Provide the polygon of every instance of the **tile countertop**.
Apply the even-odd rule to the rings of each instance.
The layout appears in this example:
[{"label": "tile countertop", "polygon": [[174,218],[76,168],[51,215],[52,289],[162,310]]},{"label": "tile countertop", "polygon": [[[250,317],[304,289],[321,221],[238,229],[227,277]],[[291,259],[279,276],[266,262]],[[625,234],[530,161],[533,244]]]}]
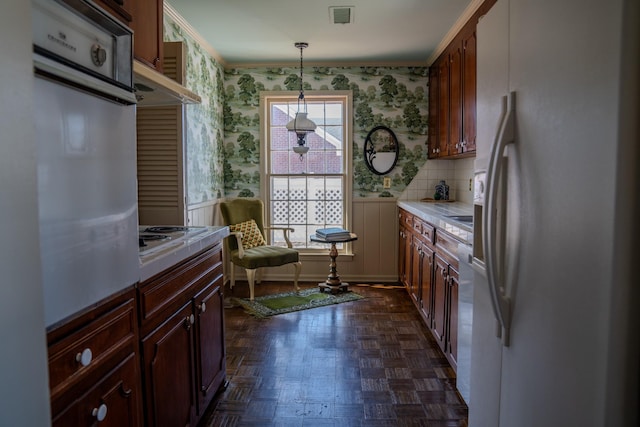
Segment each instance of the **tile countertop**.
[{"label": "tile countertop", "polygon": [[398,201],[398,207],[403,209],[441,229],[452,235],[464,243],[471,245],[473,241],[473,224],[458,221],[447,217],[453,215],[473,215],[473,205],[456,202],[439,203],[435,202],[405,201]]},{"label": "tile countertop", "polygon": [[229,235],[229,228],[226,226],[208,226],[206,231],[184,239],[172,240],[149,251],[143,255],[140,255],[140,283],[159,273],[202,251],[203,250],[216,244]]}]

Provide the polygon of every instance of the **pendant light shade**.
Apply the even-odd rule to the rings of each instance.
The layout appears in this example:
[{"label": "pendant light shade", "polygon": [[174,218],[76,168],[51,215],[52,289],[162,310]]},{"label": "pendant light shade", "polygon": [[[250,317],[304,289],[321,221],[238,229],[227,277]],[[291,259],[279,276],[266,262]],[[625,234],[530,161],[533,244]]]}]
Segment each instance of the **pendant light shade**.
[{"label": "pendant light shade", "polygon": [[[309,133],[314,132],[317,126],[314,122],[307,117],[306,102],[304,97],[303,82],[303,58],[302,53],[304,48],[308,47],[308,43],[302,42],[295,43],[296,48],[300,49],[300,93],[298,99],[298,108],[294,118],[286,125],[287,130],[296,134],[297,138],[297,145],[293,147],[293,151],[301,156],[309,151],[309,147],[305,145],[306,143],[306,135]],[[301,111],[300,106],[300,101],[303,100],[304,111]]]}]

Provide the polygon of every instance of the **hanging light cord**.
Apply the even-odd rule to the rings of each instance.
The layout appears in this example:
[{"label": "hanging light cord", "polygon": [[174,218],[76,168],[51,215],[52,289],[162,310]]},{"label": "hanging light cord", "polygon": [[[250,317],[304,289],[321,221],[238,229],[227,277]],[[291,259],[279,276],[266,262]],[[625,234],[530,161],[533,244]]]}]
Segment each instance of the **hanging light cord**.
[{"label": "hanging light cord", "polygon": [[300,110],[300,100],[302,100],[304,104],[304,112],[307,112],[306,100],[304,96],[303,79],[303,49],[308,47],[308,43],[304,42],[299,42],[295,44],[300,50],[300,93],[298,99],[298,113]]},{"label": "hanging light cord", "polygon": [[303,53],[304,45],[300,43],[300,89],[299,100],[304,99],[303,84]]}]

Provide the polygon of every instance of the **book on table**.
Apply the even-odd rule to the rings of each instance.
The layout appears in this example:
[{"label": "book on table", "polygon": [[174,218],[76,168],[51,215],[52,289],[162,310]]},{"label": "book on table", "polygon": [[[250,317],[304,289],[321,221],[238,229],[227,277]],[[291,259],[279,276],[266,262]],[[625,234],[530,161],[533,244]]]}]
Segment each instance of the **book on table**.
[{"label": "book on table", "polygon": [[341,239],[348,238],[352,235],[349,231],[342,228],[336,227],[332,227],[330,228],[316,229],[316,235],[324,239]]}]

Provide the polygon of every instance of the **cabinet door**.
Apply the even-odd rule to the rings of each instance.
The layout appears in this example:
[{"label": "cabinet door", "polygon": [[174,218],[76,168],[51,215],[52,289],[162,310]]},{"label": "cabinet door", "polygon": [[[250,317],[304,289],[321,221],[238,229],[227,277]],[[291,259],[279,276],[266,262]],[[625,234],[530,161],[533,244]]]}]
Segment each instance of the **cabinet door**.
[{"label": "cabinet door", "polygon": [[433,285],[433,304],[432,331],[441,349],[446,353],[445,344],[447,323],[446,319],[447,313],[447,291],[448,283],[447,279],[448,271],[448,263],[436,253],[434,257],[435,263],[435,267]]},{"label": "cabinet door", "polygon": [[412,297],[415,303],[419,305],[421,297],[420,291],[421,291],[420,283],[421,277],[422,251],[423,243],[413,234],[412,239],[413,243],[412,248],[411,278],[409,290]]},{"label": "cabinet door", "polygon": [[463,39],[463,113],[463,152],[472,152],[476,150],[476,64],[477,60],[476,49],[476,32],[474,26]]},{"label": "cabinet door", "polygon": [[142,426],[141,395],[139,387],[138,360],[134,352],[132,353],[101,379],[83,395],[73,401],[71,405],[53,417],[52,422],[53,427],[84,426],[96,425],[99,421],[99,426],[127,427]]},{"label": "cabinet door", "polygon": [[191,301],[176,312],[157,328],[142,340],[143,352],[147,413],[146,424],[156,426],[188,426],[194,424],[196,407],[194,393],[194,359],[193,326],[195,322]]},{"label": "cabinet door", "polygon": [[420,289],[421,287],[421,295],[420,310],[422,311],[423,315],[427,322],[428,327],[432,326],[433,289],[432,288],[434,269],[434,251],[427,245],[422,245],[422,259],[420,268],[421,274]]},{"label": "cabinet door", "polygon": [[457,270],[450,266],[449,267],[449,278],[448,282],[449,296],[449,324],[447,330],[448,334],[446,351],[447,357],[451,364],[454,370],[457,370],[458,350],[458,304],[459,282],[459,275]]},{"label": "cabinet door", "polygon": [[407,251],[407,247],[406,240],[408,236],[406,228],[403,224],[403,220],[401,215],[400,221],[399,232],[399,249],[398,266],[399,280],[400,284],[406,285],[406,269],[405,267],[406,263]]},{"label": "cabinet door", "polygon": [[448,56],[445,56],[438,66],[438,141],[439,145],[437,149],[437,157],[448,156],[449,138],[449,125],[450,121],[449,113],[450,109],[449,92],[449,77],[450,65]]},{"label": "cabinet door", "polygon": [[413,275],[412,267],[414,252],[414,247],[413,236],[410,228],[406,229],[405,252],[406,252],[405,259],[405,282],[404,284],[408,291],[411,289],[412,283],[412,273]]},{"label": "cabinet door", "polygon": [[449,97],[450,101],[449,106],[450,115],[449,140],[449,146],[448,155],[454,155],[462,152],[462,123],[463,119],[462,108],[462,70],[463,62],[462,43],[459,41],[450,54],[450,90]]},{"label": "cabinet door", "polygon": [[437,148],[439,147],[438,136],[438,97],[439,93],[438,84],[438,68],[435,64],[429,68],[429,96],[428,100],[429,104],[428,109],[428,157],[431,158],[437,157]]},{"label": "cabinet door", "polygon": [[195,304],[197,319],[196,326],[197,382],[197,388],[199,396],[198,403],[198,415],[202,414],[220,386],[225,380],[226,373],[224,335],[222,277],[220,276],[216,281],[195,297]]},{"label": "cabinet door", "polygon": [[131,23],[131,27],[134,32],[134,57],[146,65],[162,73],[163,43],[163,0],[131,0],[133,12],[133,18]]}]

